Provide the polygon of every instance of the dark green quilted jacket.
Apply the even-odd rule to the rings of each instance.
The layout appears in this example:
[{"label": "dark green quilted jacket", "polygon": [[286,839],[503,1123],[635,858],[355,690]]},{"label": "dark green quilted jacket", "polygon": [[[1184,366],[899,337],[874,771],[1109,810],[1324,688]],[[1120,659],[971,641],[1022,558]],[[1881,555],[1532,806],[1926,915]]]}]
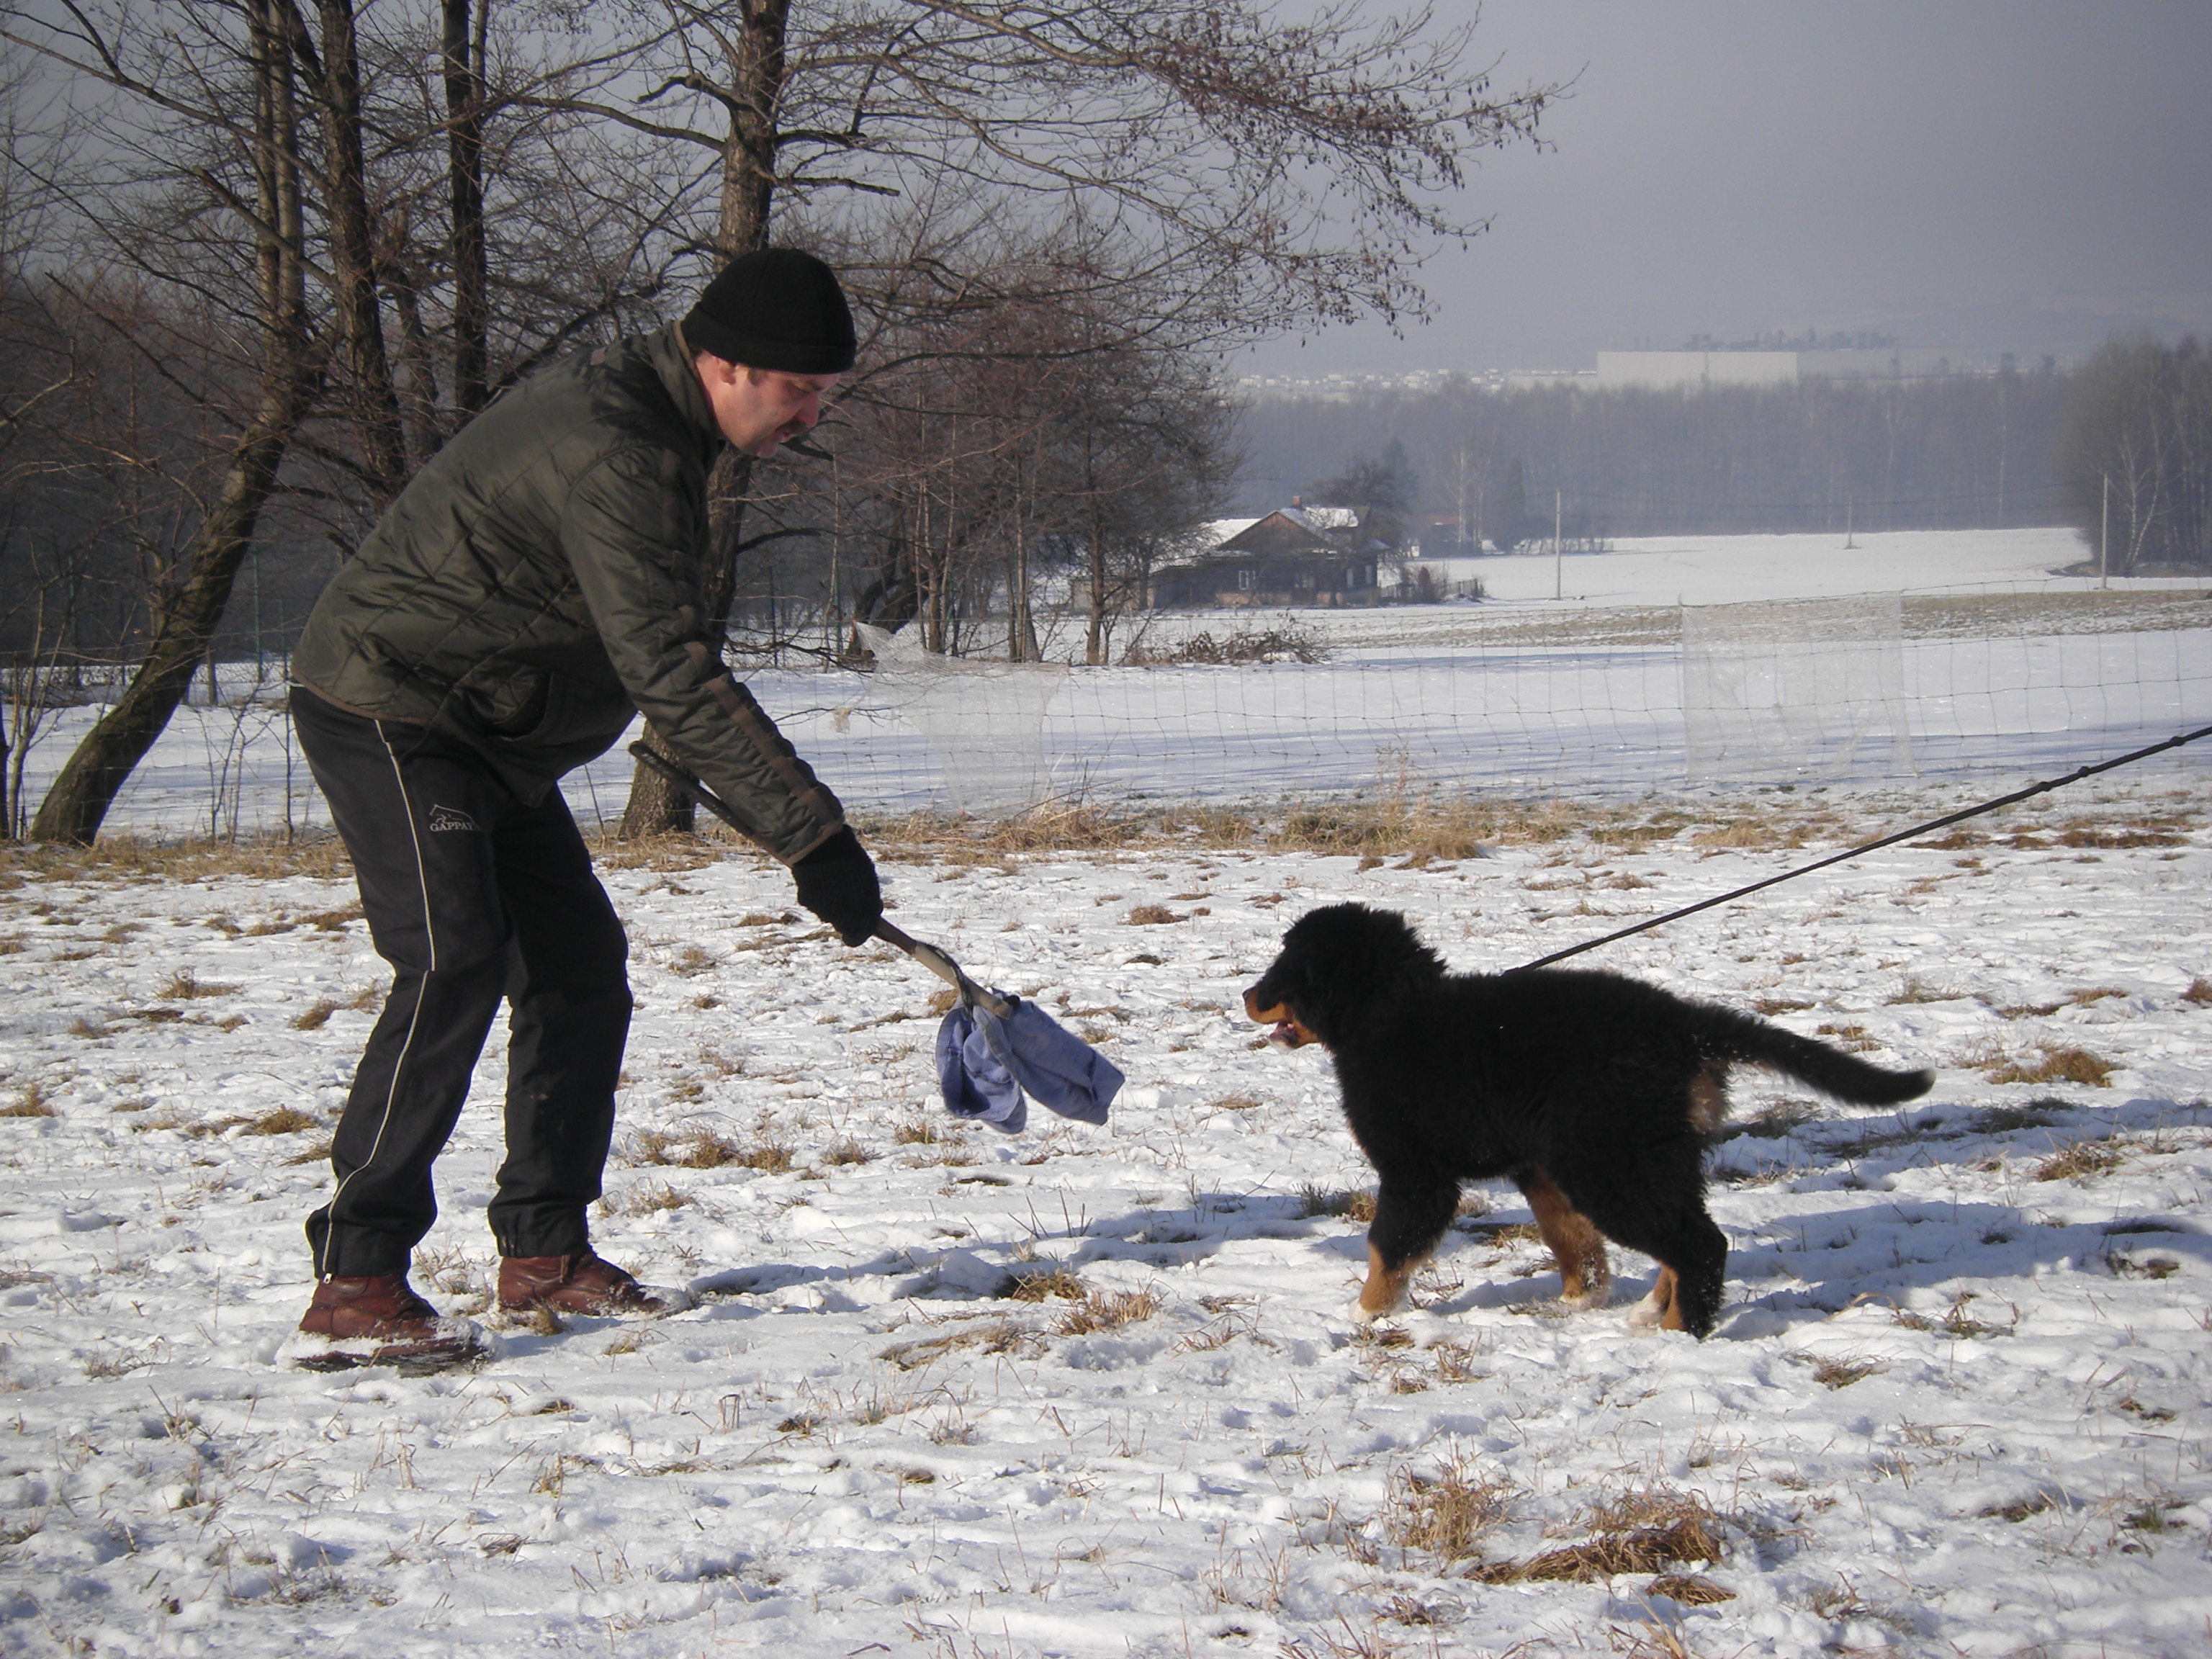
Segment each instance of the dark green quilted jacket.
[{"label": "dark green quilted jacket", "polygon": [[293,659],[292,679],[341,708],[380,719],[426,725],[471,747],[516,795],[535,803],[567,772],[605,752],[641,710],[679,757],[732,806],[766,849],[791,863],[842,826],[842,807],[726,669],[700,619],[708,557],[707,472],[722,441],[678,329],[673,326],[574,356],[510,389],[473,420],[414,477],[317,601]]}]

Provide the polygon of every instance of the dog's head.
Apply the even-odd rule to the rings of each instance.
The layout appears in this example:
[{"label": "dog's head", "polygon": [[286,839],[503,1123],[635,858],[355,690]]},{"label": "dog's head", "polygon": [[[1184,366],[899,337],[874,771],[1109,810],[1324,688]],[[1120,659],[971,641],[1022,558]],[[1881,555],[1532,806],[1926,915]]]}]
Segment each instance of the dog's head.
[{"label": "dog's head", "polygon": [[1291,1048],[1314,1042],[1334,1048],[1344,1034],[1368,1023],[1376,1007],[1433,984],[1445,972],[1442,961],[1421,942],[1400,915],[1352,902],[1325,907],[1304,915],[1285,933],[1282,951],[1259,981],[1244,993],[1245,1012],[1255,1022],[1273,1025],[1268,1040]]}]

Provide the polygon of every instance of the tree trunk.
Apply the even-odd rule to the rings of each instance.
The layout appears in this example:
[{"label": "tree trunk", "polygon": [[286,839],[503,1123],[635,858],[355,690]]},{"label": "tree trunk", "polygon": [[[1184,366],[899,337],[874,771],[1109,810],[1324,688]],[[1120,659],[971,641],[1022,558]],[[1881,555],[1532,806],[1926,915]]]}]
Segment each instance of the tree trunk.
[{"label": "tree trunk", "polygon": [[442,0],[442,64],[447,121],[448,177],[453,281],[454,398],[457,413],[463,422],[483,408],[488,398],[489,355],[488,246],[485,230],[483,176],[484,50],[490,0],[479,0],[472,30],[470,0]]},{"label": "tree trunk", "polygon": [[257,268],[264,331],[262,397],[184,557],[182,580],[159,607],[149,653],[115,706],[80,741],[47,793],[30,830],[33,839],[90,844],[118,791],[165,728],[212,641],[262,510],[276,486],[283,458],[320,389],[323,351],[309,335],[304,284],[304,227],[294,59],[304,43],[289,0],[257,0],[248,12],[251,69],[255,91],[252,164],[258,200]]},{"label": "tree trunk", "polygon": [[[718,645],[726,630],[736,586],[737,552],[742,525],[742,511],[753,457],[726,448],[718,459],[709,482],[710,508],[709,532],[715,547],[701,604],[702,615],[709,618],[709,639]],[[696,826],[694,799],[679,790],[661,774],[639,762],[635,767],[629,793],[617,833],[619,839],[630,840],[671,833],[693,834]],[[678,759],[648,721],[644,740],[649,748],[672,762]]]},{"label": "tree trunk", "polygon": [[368,201],[355,16],[349,0],[319,0],[322,22],[320,106],[324,130],[325,207],[330,226],[335,295],[346,338],[362,459],[374,502],[380,509],[395,497],[407,477],[407,464],[399,404],[383,336],[373,214]]},{"label": "tree trunk", "polygon": [[[776,176],[779,108],[783,87],[788,0],[760,0],[746,8],[732,51],[730,91],[733,97],[730,131],[724,148],[717,251],[726,261],[766,246]],[[702,607],[712,642],[719,647],[725,635],[735,591],[744,507],[753,457],[725,449],[709,481],[710,532],[714,547]],[[617,834],[625,841],[665,833],[690,833],[696,823],[693,804],[656,771],[638,763]],[[645,741],[654,751],[674,757],[649,724]]]},{"label": "tree trunk", "polygon": [[121,787],[163,732],[210,647],[261,512],[275,486],[279,467],[310,399],[303,375],[273,388],[238,449],[186,554],[186,578],[161,611],[148,653],[115,706],[81,740],[46,795],[29,831],[33,840],[90,845]]}]

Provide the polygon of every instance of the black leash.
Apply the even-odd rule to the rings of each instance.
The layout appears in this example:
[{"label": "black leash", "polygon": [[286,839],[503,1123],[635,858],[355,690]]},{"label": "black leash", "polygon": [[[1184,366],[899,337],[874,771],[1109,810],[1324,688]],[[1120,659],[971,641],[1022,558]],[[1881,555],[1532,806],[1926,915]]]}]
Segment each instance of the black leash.
[{"label": "black leash", "polygon": [[2212,736],[2212,725],[2165,740],[2116,758],[2083,767],[2063,777],[2039,782],[2009,794],[1884,837],[1833,855],[1520,965],[1508,972],[1523,971],[1546,966],[1747,896],[1798,877],[2070,785],[2091,776]]}]

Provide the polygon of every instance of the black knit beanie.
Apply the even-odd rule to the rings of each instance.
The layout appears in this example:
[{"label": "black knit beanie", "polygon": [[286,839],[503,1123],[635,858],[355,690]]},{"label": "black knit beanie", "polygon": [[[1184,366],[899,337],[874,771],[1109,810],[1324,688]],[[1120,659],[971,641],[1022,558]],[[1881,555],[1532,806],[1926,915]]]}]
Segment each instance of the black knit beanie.
[{"label": "black knit beanie", "polygon": [[681,325],[688,344],[731,362],[763,369],[811,375],[842,374],[853,365],[857,345],[850,311],[836,276],[829,265],[811,255],[789,248],[767,248],[738,257],[708,284]]}]

